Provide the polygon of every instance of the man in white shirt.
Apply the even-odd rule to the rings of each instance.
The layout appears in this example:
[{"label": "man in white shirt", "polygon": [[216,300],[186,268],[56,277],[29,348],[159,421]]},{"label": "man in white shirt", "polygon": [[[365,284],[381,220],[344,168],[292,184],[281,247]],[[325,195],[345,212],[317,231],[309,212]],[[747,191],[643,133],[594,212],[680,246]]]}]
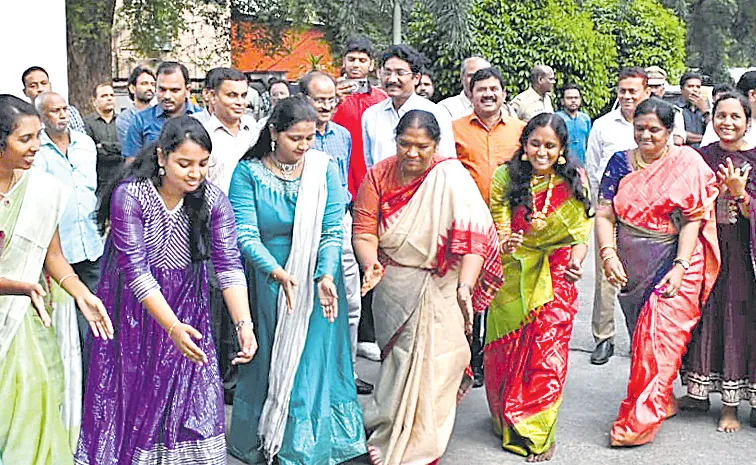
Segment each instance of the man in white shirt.
[{"label": "man in white shirt", "polygon": [[[213,148],[210,157],[210,164],[207,179],[222,189],[227,195],[236,164],[246,152],[258,139],[259,130],[254,119],[246,114],[248,85],[246,76],[238,70],[229,68],[215,68],[207,81],[207,98],[214,111],[204,126],[211,138]],[[237,378],[237,367],[231,364],[237,351],[236,336],[234,325],[223,299],[222,292],[215,274],[211,269],[209,276],[211,322],[223,386],[225,403],[232,404]]]},{"label": "man in white shirt", "polygon": [[[586,155],[586,169],[594,201],[598,201],[598,189],[609,159],[617,152],[635,148],[637,145],[634,140],[633,117],[635,110],[640,103],[650,97],[650,91],[648,87],[648,76],[643,68],[625,68],[620,72],[617,84],[619,107],[595,121],[589,137]],[[614,348],[613,338],[615,333],[614,316],[615,303],[618,290],[608,282],[603,272],[603,264],[600,258],[600,253],[596,249],[595,291],[592,322],[592,331],[597,345],[591,357],[591,364],[604,365],[613,354]]]},{"label": "man in white shirt", "polygon": [[232,174],[238,162],[244,154],[257,140],[259,133],[255,119],[246,114],[248,86],[246,76],[239,70],[228,68],[215,68],[208,82],[207,98],[213,109],[213,113],[204,125],[210,136],[213,144],[208,175],[208,179],[222,189],[228,195]]},{"label": "man in white shirt", "polygon": [[452,121],[469,115],[473,113],[472,94],[470,87],[470,82],[472,77],[478,70],[492,67],[488,61],[480,57],[474,56],[466,58],[462,62],[460,72],[461,81],[463,89],[458,95],[447,98],[438,103],[439,105],[448,111]]},{"label": "man in white shirt", "polygon": [[423,63],[418,53],[404,44],[390,46],[383,54],[379,74],[383,87],[390,97],[372,106],[365,111],[362,117],[362,126],[365,162],[368,169],[375,164],[396,154],[395,129],[401,117],[411,110],[425,110],[435,115],[441,129],[441,139],[438,145],[438,154],[447,157],[455,157],[456,153],[451,120],[447,112],[439,106],[415,93],[415,88],[419,81]]}]

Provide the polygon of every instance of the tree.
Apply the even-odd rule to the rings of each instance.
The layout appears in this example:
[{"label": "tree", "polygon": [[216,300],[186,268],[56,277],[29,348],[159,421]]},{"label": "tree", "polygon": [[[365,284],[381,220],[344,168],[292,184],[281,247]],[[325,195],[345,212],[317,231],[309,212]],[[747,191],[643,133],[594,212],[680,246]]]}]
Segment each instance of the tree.
[{"label": "tree", "polygon": [[91,100],[91,90],[97,83],[110,82],[112,76],[112,26],[115,12],[116,0],[103,0],[99,1],[85,0],[66,0],[68,62],[68,81],[70,102],[86,113],[92,111]]}]

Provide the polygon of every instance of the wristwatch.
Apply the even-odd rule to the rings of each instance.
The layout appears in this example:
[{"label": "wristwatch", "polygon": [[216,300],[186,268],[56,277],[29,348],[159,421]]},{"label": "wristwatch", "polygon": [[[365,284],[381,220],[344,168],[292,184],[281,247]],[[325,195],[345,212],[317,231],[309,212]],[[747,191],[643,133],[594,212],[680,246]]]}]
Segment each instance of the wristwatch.
[{"label": "wristwatch", "polygon": [[673,261],[673,266],[675,265],[679,265],[686,271],[688,270],[690,266],[690,262],[687,260],[680,258],[675,258]]}]

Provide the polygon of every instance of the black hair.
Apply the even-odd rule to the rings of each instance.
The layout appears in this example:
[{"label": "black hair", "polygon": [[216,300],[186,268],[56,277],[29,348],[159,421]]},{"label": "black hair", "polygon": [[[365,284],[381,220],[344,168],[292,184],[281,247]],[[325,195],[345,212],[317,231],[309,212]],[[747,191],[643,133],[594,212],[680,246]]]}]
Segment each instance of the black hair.
[{"label": "black hair", "polygon": [[310,71],[301,78],[299,82],[299,87],[301,92],[305,95],[309,95],[309,87],[312,81],[317,78],[322,78],[330,80],[335,86],[336,82],[330,75],[321,71]]},{"label": "black hair", "polygon": [[395,130],[395,137],[397,138],[410,128],[420,128],[425,129],[429,137],[437,144],[440,142],[441,132],[439,124],[435,116],[430,112],[422,110],[409,110],[399,121]]},{"label": "black hair", "polygon": [[476,83],[480,81],[486,80],[490,78],[496,78],[499,82],[503,91],[506,87],[505,81],[499,70],[495,67],[488,67],[486,68],[482,68],[475,72],[471,78],[471,79],[469,88],[471,92],[474,88]]},{"label": "black hair", "polygon": [[629,67],[627,68],[623,68],[619,73],[618,82],[630,78],[639,78],[642,80],[642,84],[644,88],[648,88],[648,75],[644,69],[639,67]]},{"label": "black hair", "polygon": [[679,84],[681,88],[685,86],[685,85],[689,80],[696,79],[702,82],[703,82],[703,79],[701,75],[697,73],[692,71],[688,71],[683,74],[680,79]]},{"label": "black hair", "polygon": [[[187,140],[194,142],[210,153],[212,149],[212,142],[208,133],[198,120],[188,115],[167,119],[156,142],[144,148],[131,164],[123,167],[116,177],[109,183],[105,185],[99,194],[99,203],[96,215],[99,228],[104,233],[110,221],[112,195],[117,186],[125,180],[146,180],[158,187],[162,184],[162,178],[159,174],[158,147],[166,158]],[[210,235],[209,231],[210,211],[205,196],[207,185],[204,180],[196,190],[184,196],[184,207],[189,218],[190,234],[189,238],[192,261],[199,262],[209,259]]]},{"label": "black hair", "polygon": [[284,84],[288,87],[289,87],[289,83],[285,80],[277,77],[271,77],[268,81],[268,91],[270,91],[274,85],[279,84]]},{"label": "black hair", "polygon": [[734,99],[740,103],[744,111],[746,117],[746,121],[750,121],[752,114],[752,110],[750,106],[749,102],[747,98],[741,94],[737,92],[726,92],[716,99],[712,109],[712,115],[716,113],[717,108],[720,103],[726,100]]},{"label": "black hair", "polygon": [[672,105],[656,97],[652,97],[645,100],[638,105],[634,113],[634,118],[638,118],[640,116],[654,114],[668,131],[672,131],[674,126],[675,114],[675,110]]},{"label": "black hair", "polygon": [[756,89],[756,71],[748,71],[742,75],[738,82],[736,86],[737,90],[743,94],[744,96],[748,97],[749,91]]},{"label": "black hair", "polygon": [[408,63],[413,74],[418,74],[422,72],[425,61],[413,48],[403,44],[398,44],[388,47],[382,54],[380,64],[383,67],[387,61],[392,58],[397,58]]},{"label": "black hair", "polygon": [[166,61],[161,63],[157,69],[156,76],[167,75],[181,72],[180,73],[183,75],[185,85],[188,86],[190,83],[190,79],[189,72],[185,65],[181,63],[174,61]]},{"label": "black hair", "polygon": [[[136,86],[139,77],[143,74],[147,74],[155,80],[156,78],[155,74],[150,68],[142,66],[136,66],[131,72],[128,79],[128,86]],[[131,100],[134,100],[135,96],[129,89],[129,96]]]},{"label": "black hair", "polygon": [[577,84],[573,83],[568,83],[563,86],[562,91],[562,96],[568,90],[572,89],[577,90],[582,96],[582,92],[580,88]]},{"label": "black hair", "polygon": [[25,81],[26,77],[32,73],[32,72],[39,71],[43,72],[48,78],[49,80],[49,73],[43,68],[39,66],[32,66],[28,68],[22,73],[22,83],[26,88],[26,83]]},{"label": "black hair", "polygon": [[734,87],[728,84],[717,84],[713,87],[712,91],[712,95],[715,96],[718,94],[722,93],[735,92],[736,90]]},{"label": "black hair", "polygon": [[99,88],[107,86],[113,88],[113,86],[112,82],[101,82],[93,86],[92,91],[92,98],[97,98],[97,92]]},{"label": "black hair", "polygon": [[587,218],[595,216],[588,193],[588,188],[583,183],[577,164],[569,152],[569,135],[563,119],[557,115],[550,113],[541,113],[529,121],[524,129],[520,138],[520,147],[514,156],[508,163],[508,167],[511,181],[509,191],[505,192],[503,201],[509,203],[512,213],[519,207],[525,208],[525,219],[530,223],[533,211],[532,206],[531,182],[533,174],[532,164],[527,160],[522,160],[531,133],[537,128],[548,127],[554,131],[558,138],[563,151],[562,156],[567,160],[565,164],[554,163],[553,168],[556,175],[564,179],[569,187],[573,197],[583,205]]},{"label": "black hair", "polygon": [[260,135],[255,145],[248,149],[241,160],[261,159],[271,151],[271,146],[272,138],[270,128],[271,124],[277,132],[282,132],[287,130],[292,126],[300,122],[317,122],[317,116],[316,111],[305,97],[301,95],[296,95],[282,100],[276,105],[265,126],[261,131]]},{"label": "black hair", "polygon": [[8,94],[0,94],[0,150],[4,150],[9,135],[15,131],[18,125],[19,119],[24,116],[34,116],[40,118],[33,105],[15,96]]},{"label": "black hair", "polygon": [[239,70],[225,67],[218,67],[210,70],[206,75],[204,85],[206,89],[219,90],[224,81],[243,81],[247,84],[247,76]]},{"label": "black hair", "polygon": [[348,40],[345,46],[343,52],[343,56],[351,52],[359,52],[367,54],[371,59],[374,54],[374,49],[372,43],[370,39],[364,36],[355,36]]}]

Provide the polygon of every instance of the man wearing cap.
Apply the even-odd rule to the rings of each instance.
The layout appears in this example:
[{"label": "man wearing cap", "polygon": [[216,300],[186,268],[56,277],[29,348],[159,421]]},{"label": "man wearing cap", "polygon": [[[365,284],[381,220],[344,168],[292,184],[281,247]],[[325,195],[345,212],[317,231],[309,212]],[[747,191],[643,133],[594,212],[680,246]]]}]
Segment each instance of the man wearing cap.
[{"label": "man wearing cap", "polygon": [[[648,85],[651,95],[663,100],[665,94],[666,80],[667,75],[665,70],[658,66],[650,66],[645,69],[648,76]],[[676,107],[675,118],[672,134],[673,141],[675,145],[684,145],[686,141],[686,136],[683,112],[679,107]]]}]

